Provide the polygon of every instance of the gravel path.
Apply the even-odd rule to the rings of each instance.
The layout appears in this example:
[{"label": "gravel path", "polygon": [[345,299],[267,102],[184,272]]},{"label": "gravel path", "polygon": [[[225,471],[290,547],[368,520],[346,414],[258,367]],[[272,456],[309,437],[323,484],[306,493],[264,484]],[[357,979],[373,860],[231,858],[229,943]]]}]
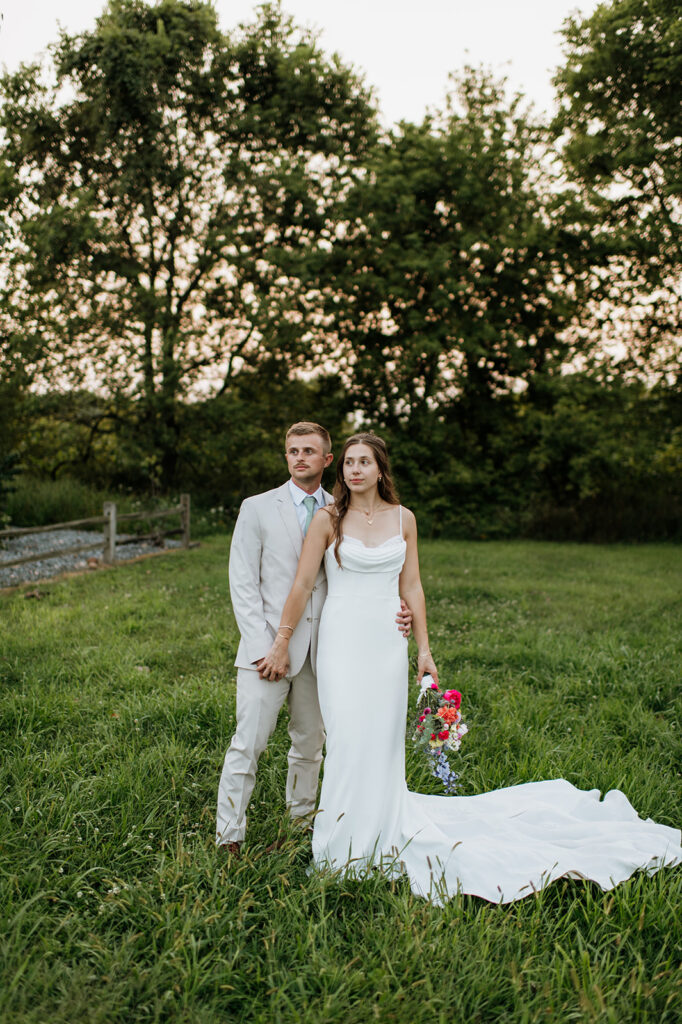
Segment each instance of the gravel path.
[{"label": "gravel path", "polygon": [[[5,547],[0,549],[0,588],[53,577],[65,572],[87,569],[89,560],[96,559],[96,566],[102,564],[103,534],[99,532],[69,529],[52,531],[15,538],[5,541]],[[92,542],[92,550],[69,555],[61,555],[3,569],[1,564],[22,556],[66,548]],[[143,554],[158,552],[163,549],[152,542],[146,541],[116,546],[116,558],[122,560],[131,559]],[[181,547],[179,541],[166,539],[162,548]]]}]

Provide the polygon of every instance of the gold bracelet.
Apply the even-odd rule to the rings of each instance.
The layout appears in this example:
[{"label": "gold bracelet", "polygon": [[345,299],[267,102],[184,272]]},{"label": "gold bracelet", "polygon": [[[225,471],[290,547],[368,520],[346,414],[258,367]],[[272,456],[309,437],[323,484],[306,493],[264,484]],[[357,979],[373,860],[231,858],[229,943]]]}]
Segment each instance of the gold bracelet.
[{"label": "gold bracelet", "polygon": [[283,638],[288,640],[290,639],[287,635],[282,633],[278,631],[277,634],[277,636],[281,636]]},{"label": "gold bracelet", "polygon": [[292,634],[294,631],[294,627],[289,625],[280,625],[279,629],[286,629],[291,630]]}]

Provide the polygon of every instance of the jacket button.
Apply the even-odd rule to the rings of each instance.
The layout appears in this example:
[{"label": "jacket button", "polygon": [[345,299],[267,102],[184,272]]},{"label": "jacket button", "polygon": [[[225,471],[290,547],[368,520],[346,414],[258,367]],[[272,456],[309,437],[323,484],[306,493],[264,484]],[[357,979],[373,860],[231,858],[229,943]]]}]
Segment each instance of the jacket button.
[{"label": "jacket button", "polygon": [[307,617],[306,621],[309,622],[313,621],[312,620],[312,617]]}]

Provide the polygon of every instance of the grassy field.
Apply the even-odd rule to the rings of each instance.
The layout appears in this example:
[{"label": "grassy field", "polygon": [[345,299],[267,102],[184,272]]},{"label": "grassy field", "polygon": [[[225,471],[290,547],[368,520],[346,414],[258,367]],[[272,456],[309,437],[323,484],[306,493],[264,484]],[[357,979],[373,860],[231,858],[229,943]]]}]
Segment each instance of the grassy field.
[{"label": "grassy field", "polygon": [[[574,1021],[674,1023],[682,1020],[682,870],[666,870],[651,878],[638,875],[606,895],[594,885],[563,880],[522,903],[499,907],[462,896],[441,911],[412,896],[404,882],[341,883],[307,874],[309,843],[288,832],[282,816],[287,739],[284,719],[261,762],[244,858],[234,866],[217,855],[213,842],[215,791],[234,720],[234,654],[237,637],[227,598],[227,538],[213,536],[198,549],[43,585],[41,598],[25,598],[27,588],[0,596],[1,761],[0,888],[0,1019],[4,1022],[174,1022],[318,1024]],[[605,547],[527,543],[431,542],[421,546],[434,652],[444,681],[461,689],[470,733],[462,749],[462,794],[560,775],[582,788],[622,788],[643,816],[682,825],[682,549],[669,546]],[[408,781],[415,790],[439,791],[419,762],[408,754]],[[264,850],[281,832],[288,836],[283,848],[268,856]]]}]

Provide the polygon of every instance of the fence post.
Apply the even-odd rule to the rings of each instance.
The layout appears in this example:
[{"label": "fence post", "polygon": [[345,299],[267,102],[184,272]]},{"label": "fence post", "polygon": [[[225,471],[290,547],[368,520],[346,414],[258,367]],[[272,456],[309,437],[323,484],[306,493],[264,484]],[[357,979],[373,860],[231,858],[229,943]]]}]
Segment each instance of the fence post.
[{"label": "fence post", "polygon": [[113,564],[115,561],[115,555],[117,524],[116,521],[117,517],[116,502],[104,502],[103,507],[103,514],[106,520],[104,527],[103,561],[108,564]]},{"label": "fence post", "polygon": [[190,544],[190,494],[181,494],[180,499],[180,511],[182,534],[182,547],[189,548]]}]

